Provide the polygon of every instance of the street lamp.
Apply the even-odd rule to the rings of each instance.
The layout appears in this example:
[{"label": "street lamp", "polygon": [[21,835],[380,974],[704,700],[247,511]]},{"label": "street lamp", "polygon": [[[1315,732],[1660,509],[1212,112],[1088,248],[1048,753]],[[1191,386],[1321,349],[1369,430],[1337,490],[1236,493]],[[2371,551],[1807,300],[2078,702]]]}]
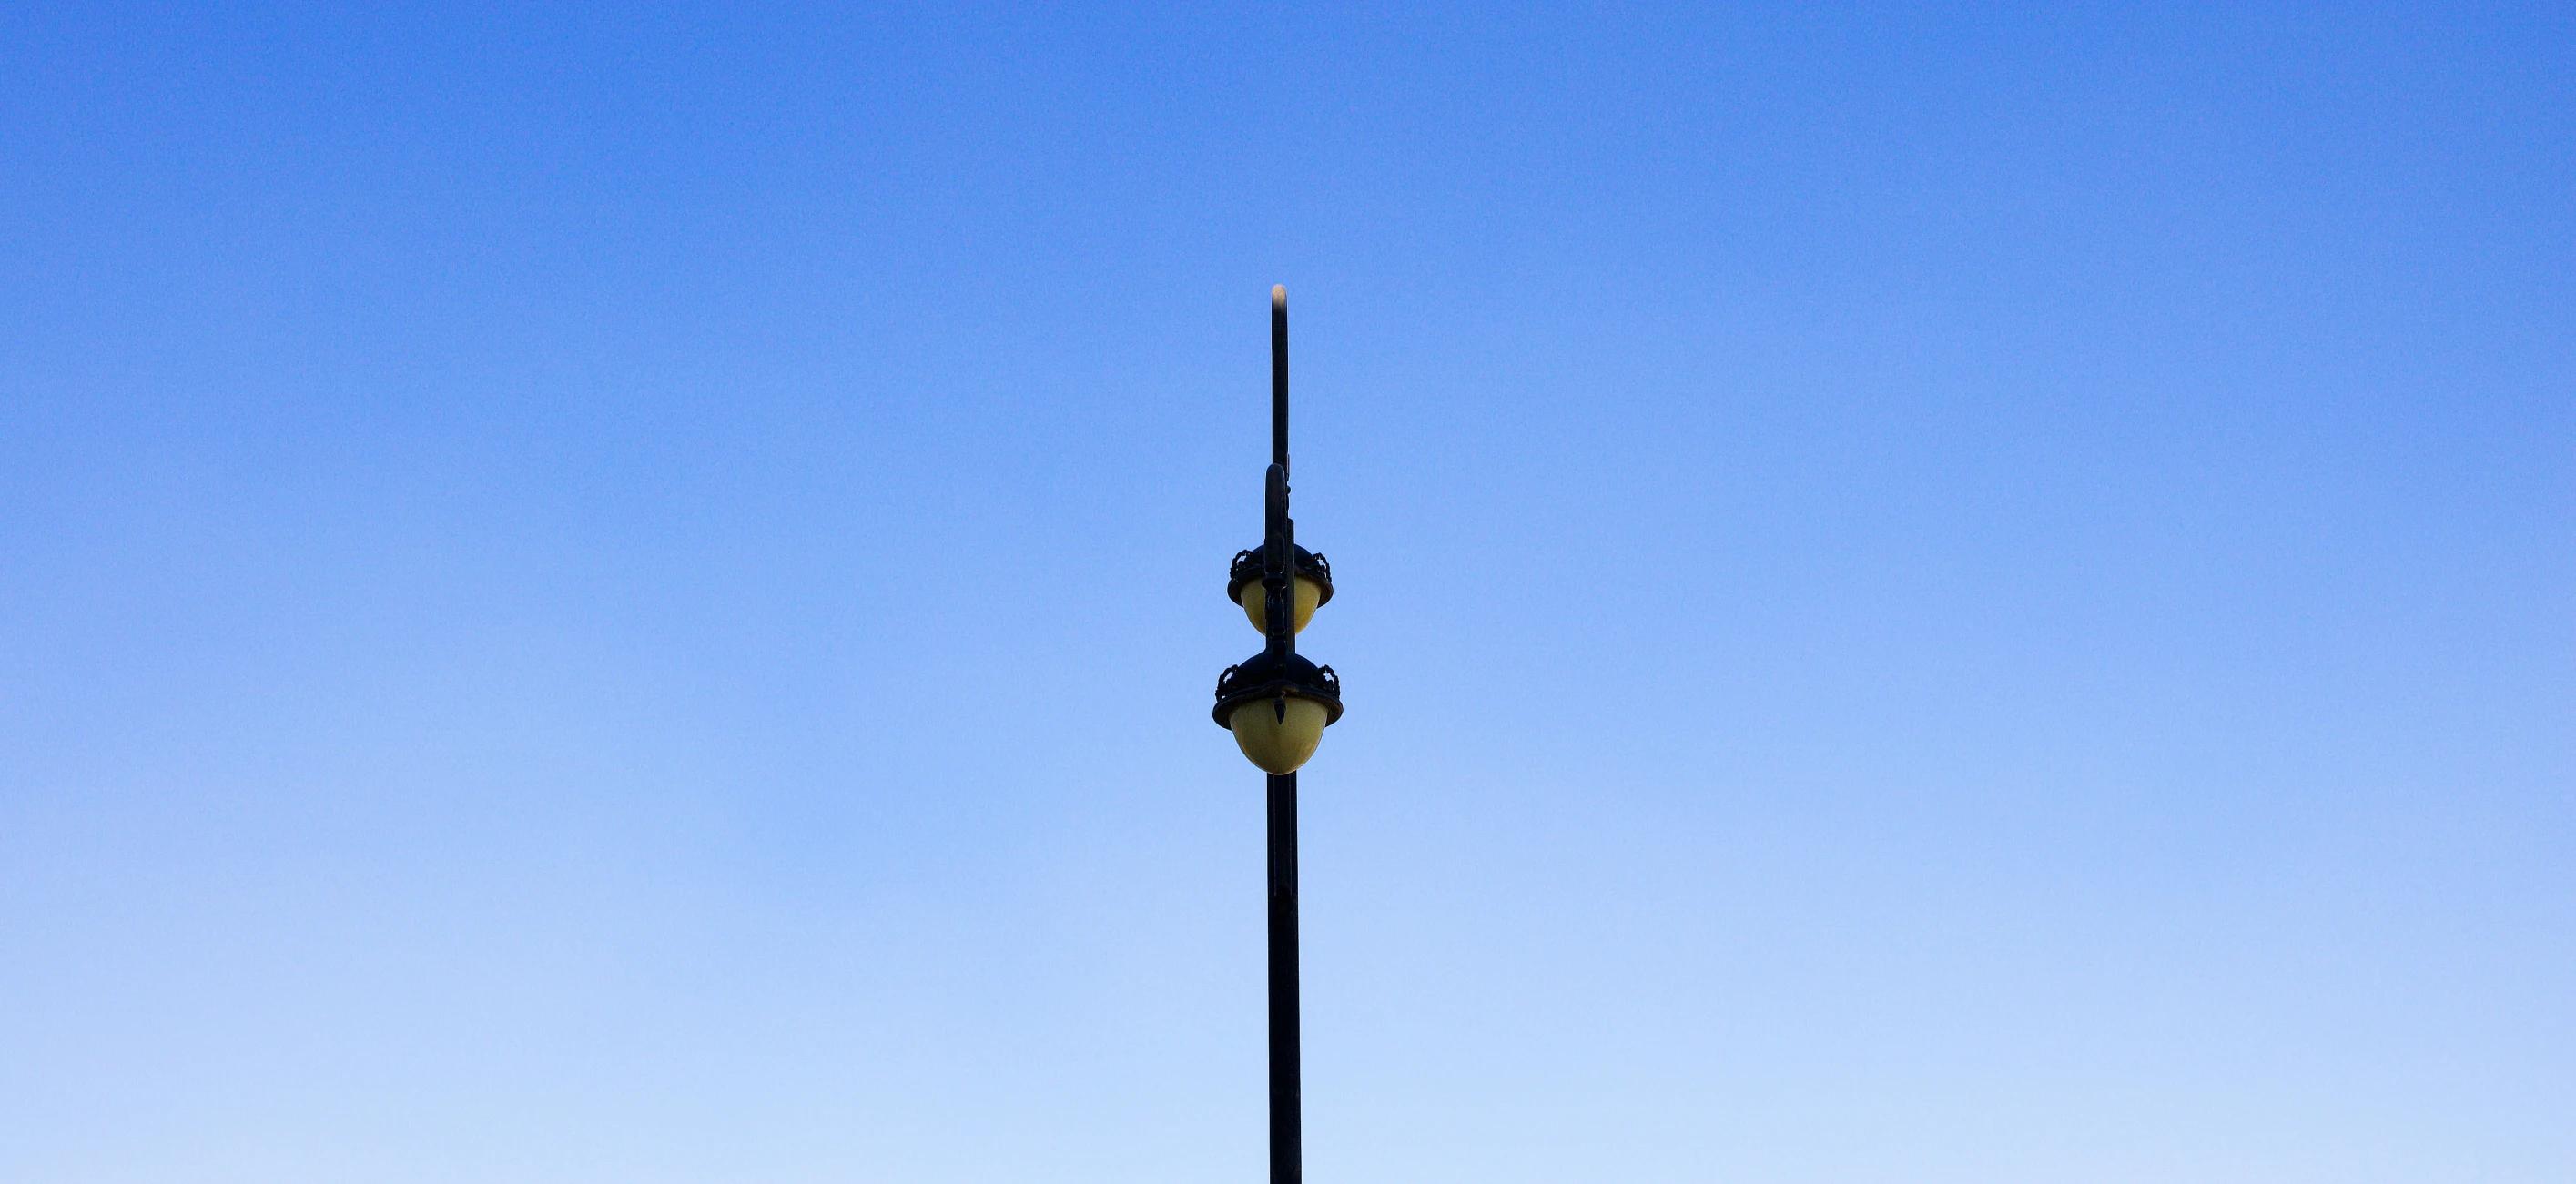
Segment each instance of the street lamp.
[{"label": "street lamp", "polygon": [[1228,594],[1266,638],[1263,652],[1223,672],[1216,687],[1215,722],[1231,731],[1246,757],[1267,773],[1268,959],[1271,1183],[1298,1184],[1301,1180],[1301,1084],[1298,995],[1296,770],[1312,756],[1326,727],[1342,716],[1339,680],[1329,666],[1320,667],[1296,653],[1295,636],[1332,594],[1331,572],[1324,558],[1295,545],[1289,507],[1287,321],[1284,285],[1272,290],[1272,458],[1265,477],[1265,535],[1262,547],[1237,553],[1229,571]]},{"label": "street lamp", "polygon": [[[1301,632],[1309,624],[1315,610],[1332,598],[1332,586],[1329,566],[1322,557],[1300,547],[1293,547],[1294,567],[1294,631]],[[1239,551],[1231,564],[1227,595],[1240,605],[1254,628],[1266,634],[1266,595],[1245,595],[1253,587],[1262,583],[1264,572],[1263,549]]]}]

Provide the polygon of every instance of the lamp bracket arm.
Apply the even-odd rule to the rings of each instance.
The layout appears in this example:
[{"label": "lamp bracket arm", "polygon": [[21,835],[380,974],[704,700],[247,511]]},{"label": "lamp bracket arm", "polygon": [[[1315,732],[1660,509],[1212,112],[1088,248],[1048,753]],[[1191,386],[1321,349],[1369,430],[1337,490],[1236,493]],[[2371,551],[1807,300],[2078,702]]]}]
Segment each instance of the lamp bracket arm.
[{"label": "lamp bracket arm", "polygon": [[1267,468],[1265,493],[1264,602],[1267,647],[1276,655],[1294,654],[1294,521],[1288,516],[1289,496],[1285,465],[1274,463]]}]

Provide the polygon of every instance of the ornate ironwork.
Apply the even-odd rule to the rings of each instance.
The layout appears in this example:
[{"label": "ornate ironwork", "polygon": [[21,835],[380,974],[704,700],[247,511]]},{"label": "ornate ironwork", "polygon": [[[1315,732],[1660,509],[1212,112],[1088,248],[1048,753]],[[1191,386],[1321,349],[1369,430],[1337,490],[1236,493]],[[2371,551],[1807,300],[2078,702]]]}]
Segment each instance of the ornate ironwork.
[{"label": "ornate ironwork", "polygon": [[[1264,574],[1262,551],[1257,548],[1237,552],[1230,565],[1227,591],[1228,599],[1241,603],[1242,590],[1246,585],[1259,583]],[[1318,607],[1329,602],[1333,594],[1332,571],[1324,556],[1299,546],[1295,548],[1295,576],[1314,582],[1319,586]]]},{"label": "ornate ironwork", "polygon": [[1218,679],[1212,716],[1219,727],[1230,727],[1231,712],[1243,703],[1275,698],[1302,698],[1320,702],[1327,710],[1327,725],[1338,720],[1343,713],[1338,676],[1329,666],[1318,666],[1302,656],[1290,654],[1280,660],[1266,652],[1237,665],[1228,667]]}]

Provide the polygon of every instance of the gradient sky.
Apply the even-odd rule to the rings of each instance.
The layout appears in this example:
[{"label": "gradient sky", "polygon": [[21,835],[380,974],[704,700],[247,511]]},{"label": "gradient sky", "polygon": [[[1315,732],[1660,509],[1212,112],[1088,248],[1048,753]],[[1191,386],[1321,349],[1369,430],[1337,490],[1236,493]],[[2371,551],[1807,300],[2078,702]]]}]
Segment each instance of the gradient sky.
[{"label": "gradient sky", "polygon": [[1216,672],[1259,647],[1221,585],[1259,527],[1269,285],[1292,295],[1299,529],[1340,581],[1302,648],[1345,675],[1349,710],[1305,775],[1308,1169],[1321,1182],[2569,1181],[2576,1170],[2576,26],[2564,6],[1546,8],[186,6],[24,4],[0,9],[0,1167],[10,1182],[1257,1182],[1263,1169],[1260,780],[1206,714]]}]

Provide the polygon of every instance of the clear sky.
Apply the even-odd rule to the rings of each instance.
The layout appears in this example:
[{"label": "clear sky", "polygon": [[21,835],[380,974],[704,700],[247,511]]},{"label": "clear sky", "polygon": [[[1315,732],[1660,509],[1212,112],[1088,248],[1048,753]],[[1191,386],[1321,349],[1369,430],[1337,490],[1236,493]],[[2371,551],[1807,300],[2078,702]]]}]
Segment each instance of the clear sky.
[{"label": "clear sky", "polygon": [[1260,641],[1221,594],[1227,558],[1258,538],[1270,285],[1291,290],[1299,530],[1340,579],[1302,648],[1343,673],[1350,710],[1305,774],[1308,1169],[1317,1182],[2569,1181],[2576,1170],[2576,29],[2565,6],[1549,8],[185,6],[0,8],[0,1178],[58,1182],[1259,1181],[1263,1160],[1261,780],[1207,716],[1214,676]]}]

